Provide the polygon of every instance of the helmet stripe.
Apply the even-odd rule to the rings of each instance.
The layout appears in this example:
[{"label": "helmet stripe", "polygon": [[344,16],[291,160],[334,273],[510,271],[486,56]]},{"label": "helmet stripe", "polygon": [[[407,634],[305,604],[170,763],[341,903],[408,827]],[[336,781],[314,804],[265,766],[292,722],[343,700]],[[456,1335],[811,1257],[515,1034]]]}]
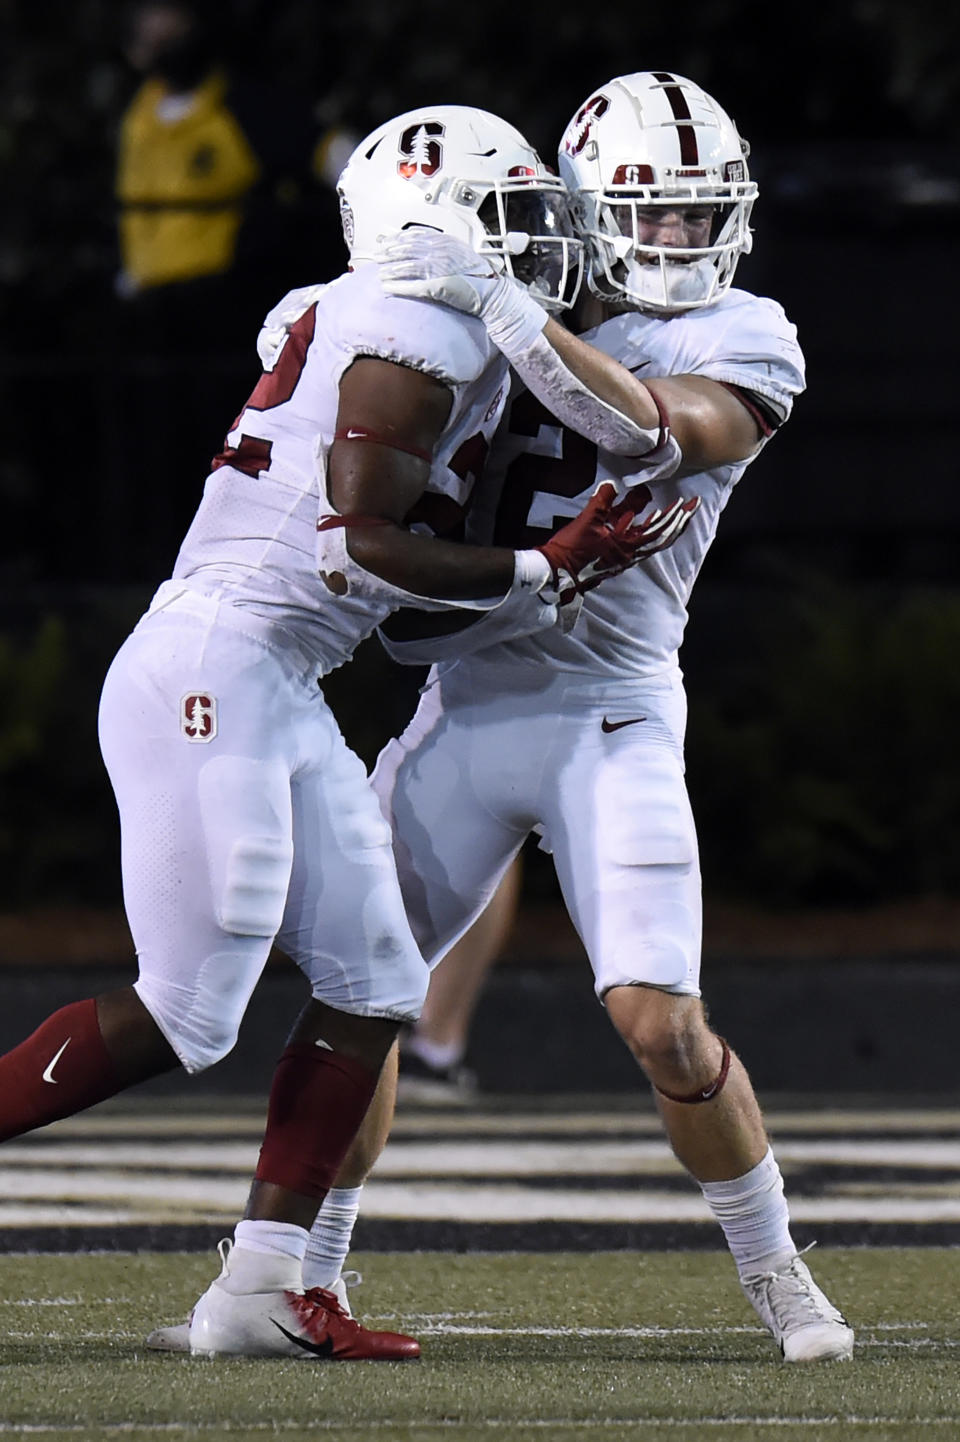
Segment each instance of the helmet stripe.
[{"label": "helmet stripe", "polygon": [[680,85],[672,74],[663,72],[654,72],[655,78],[662,84],[664,93],[676,121],[680,148],[681,165],[685,167],[696,167],[700,161],[695,125],[679,123],[692,120],[691,113],[686,98]]}]

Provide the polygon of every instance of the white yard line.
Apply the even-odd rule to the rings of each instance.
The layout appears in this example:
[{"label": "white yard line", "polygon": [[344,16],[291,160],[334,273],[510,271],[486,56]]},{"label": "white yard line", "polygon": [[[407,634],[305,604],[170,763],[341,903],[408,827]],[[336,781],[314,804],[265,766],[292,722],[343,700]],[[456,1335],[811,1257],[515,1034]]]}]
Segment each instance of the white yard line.
[{"label": "white yard line", "polygon": [[[637,1111],[592,1109],[536,1110],[506,1114],[471,1109],[401,1110],[394,1123],[393,1136],[408,1136],[464,1133],[493,1135],[593,1133],[660,1137],[663,1129],[655,1113],[643,1111],[639,1098]],[[134,1134],[138,1137],[184,1135],[227,1138],[245,1136],[259,1141],[266,1113],[248,1100],[226,1097],[218,1104],[217,1099],[205,1099],[202,1111],[178,1098],[165,1113],[102,1110],[51,1124],[42,1135],[57,1140]],[[960,1131],[960,1108],[876,1109],[866,1106],[861,1109],[766,1110],[765,1119],[771,1132],[845,1135],[865,1132],[900,1131],[910,1134],[929,1131]]]},{"label": "white yard line", "polygon": [[[695,1191],[681,1193],[644,1188],[595,1191],[573,1187],[540,1189],[496,1181],[481,1185],[422,1182],[383,1182],[374,1177],[365,1187],[363,1213],[365,1219],[478,1224],[560,1222],[638,1224],[716,1224],[701,1195]],[[62,1226],[66,1227],[115,1224],[176,1225],[225,1224],[242,1212],[248,1189],[245,1179],[220,1180],[170,1175],[159,1187],[156,1178],[93,1172],[87,1175],[14,1173],[4,1178],[0,1193],[0,1227]],[[960,1223],[960,1197],[882,1196],[794,1198],[790,1204],[793,1222],[914,1223]]]},{"label": "white yard line", "polygon": [[628,1426],[654,1429],[745,1426],[769,1428],[841,1428],[875,1426],[918,1427],[955,1427],[960,1425],[960,1416],[870,1416],[852,1415],[776,1417],[758,1415],[700,1416],[686,1418],[640,1417],[583,1418],[577,1417],[532,1418],[424,1419],[368,1419],[354,1424],[332,1419],[278,1419],[274,1421],[245,1423],[232,1418],[227,1422],[202,1423],[191,1419],[161,1423],[134,1422],[79,1424],[32,1424],[0,1423],[0,1435],[39,1435],[62,1436],[89,1433],[99,1435],[151,1435],[182,1431],[197,1434],[228,1431],[232,1435],[292,1432],[331,1433],[347,1436],[375,1431],[394,1434],[415,1429],[419,1432],[488,1429],[555,1431],[561,1427],[596,1433]]},{"label": "white yard line", "polygon": [[[599,1176],[616,1175],[682,1174],[682,1170],[664,1139],[639,1139],[624,1141],[524,1141],[495,1139],[411,1141],[395,1135],[377,1164],[376,1177],[434,1176],[487,1178],[574,1174]],[[3,1154],[6,1166],[31,1168],[100,1166],[142,1168],[164,1173],[173,1171],[234,1172],[248,1176],[257,1159],[257,1142],[168,1142],[161,1148],[150,1140],[122,1141],[106,1146],[102,1142],[54,1141],[40,1137],[5,1144]],[[776,1145],[780,1165],[832,1165],[957,1170],[960,1181],[960,1136],[956,1139],[921,1139],[784,1141]],[[4,1179],[0,1179],[0,1196],[7,1195]]]}]

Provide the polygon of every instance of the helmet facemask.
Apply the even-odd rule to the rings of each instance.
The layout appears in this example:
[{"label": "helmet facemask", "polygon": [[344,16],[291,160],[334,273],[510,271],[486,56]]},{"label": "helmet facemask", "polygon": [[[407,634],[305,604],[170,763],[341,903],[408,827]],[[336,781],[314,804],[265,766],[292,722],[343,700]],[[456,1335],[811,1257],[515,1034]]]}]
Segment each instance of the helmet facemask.
[{"label": "helmet facemask", "polygon": [[[575,201],[578,230],[587,243],[587,279],[590,290],[609,305],[670,315],[714,303],[729,289],[740,256],[751,250],[750,214],[758,191],[747,170],[748,147],[723,109],[695,83],[668,72],[640,72],[615,78],[586,101],[567,126],[559,153],[560,171]],[[657,220],[671,213],[669,230]],[[709,230],[695,221],[710,218]],[[677,239],[668,233],[676,225]]]},{"label": "helmet facemask", "polygon": [[571,308],[576,300],[582,279],[584,243],[575,233],[571,207],[565,186],[560,180],[512,178],[491,187],[479,205],[477,215],[485,232],[477,248],[482,254],[495,257],[499,268],[525,287],[548,311],[557,312]]},{"label": "helmet facemask", "polygon": [[[710,304],[729,288],[740,256],[749,252],[753,242],[748,222],[757,191],[753,182],[734,182],[721,195],[695,187],[667,194],[655,188],[610,187],[600,195],[581,195],[584,223],[581,231],[587,243],[590,290],[609,304],[670,314]],[[706,245],[660,245],[645,243],[643,219],[661,213],[705,209],[713,212]]]}]

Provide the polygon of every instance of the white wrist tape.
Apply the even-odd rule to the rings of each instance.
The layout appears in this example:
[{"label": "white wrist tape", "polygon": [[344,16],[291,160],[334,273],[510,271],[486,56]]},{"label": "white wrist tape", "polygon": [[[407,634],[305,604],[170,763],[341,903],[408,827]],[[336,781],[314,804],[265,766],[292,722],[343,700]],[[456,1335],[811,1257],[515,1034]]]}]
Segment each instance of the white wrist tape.
[{"label": "white wrist tape", "polygon": [[573,373],[543,334],[538,332],[527,344],[507,350],[487,327],[488,332],[529,389],[561,423],[594,441],[599,448],[613,454],[640,459],[645,479],[670,475],[678,466],[682,457],[679,446],[666,426],[644,427],[598,397]]},{"label": "white wrist tape", "polygon": [[515,551],[515,567],[513,589],[540,591],[553,580],[553,574],[549,561],[542,551],[535,549]]}]

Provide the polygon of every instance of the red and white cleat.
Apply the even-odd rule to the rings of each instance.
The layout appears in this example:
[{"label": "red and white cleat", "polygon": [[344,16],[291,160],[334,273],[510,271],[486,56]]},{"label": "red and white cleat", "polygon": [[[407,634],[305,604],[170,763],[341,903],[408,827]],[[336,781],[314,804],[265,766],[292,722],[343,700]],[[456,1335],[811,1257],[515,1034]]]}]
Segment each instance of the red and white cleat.
[{"label": "red and white cleat", "polygon": [[290,1291],[239,1293],[229,1292],[216,1279],[197,1303],[189,1324],[189,1351],[196,1356],[230,1355],[292,1358],[302,1360],[367,1360],[400,1361],[420,1358],[420,1344],[416,1339],[402,1334],[369,1330],[348,1315],[333,1292],[316,1287],[305,1293]]},{"label": "red and white cleat", "polygon": [[[146,1338],[144,1344],[148,1350],[170,1353],[189,1354],[191,1350],[190,1343],[190,1320],[182,1323],[165,1325],[154,1329]],[[349,1318],[353,1316],[348,1297],[348,1287],[362,1282],[362,1278],[358,1272],[352,1271],[345,1274],[335,1280],[329,1289],[334,1295],[343,1313]]]}]

